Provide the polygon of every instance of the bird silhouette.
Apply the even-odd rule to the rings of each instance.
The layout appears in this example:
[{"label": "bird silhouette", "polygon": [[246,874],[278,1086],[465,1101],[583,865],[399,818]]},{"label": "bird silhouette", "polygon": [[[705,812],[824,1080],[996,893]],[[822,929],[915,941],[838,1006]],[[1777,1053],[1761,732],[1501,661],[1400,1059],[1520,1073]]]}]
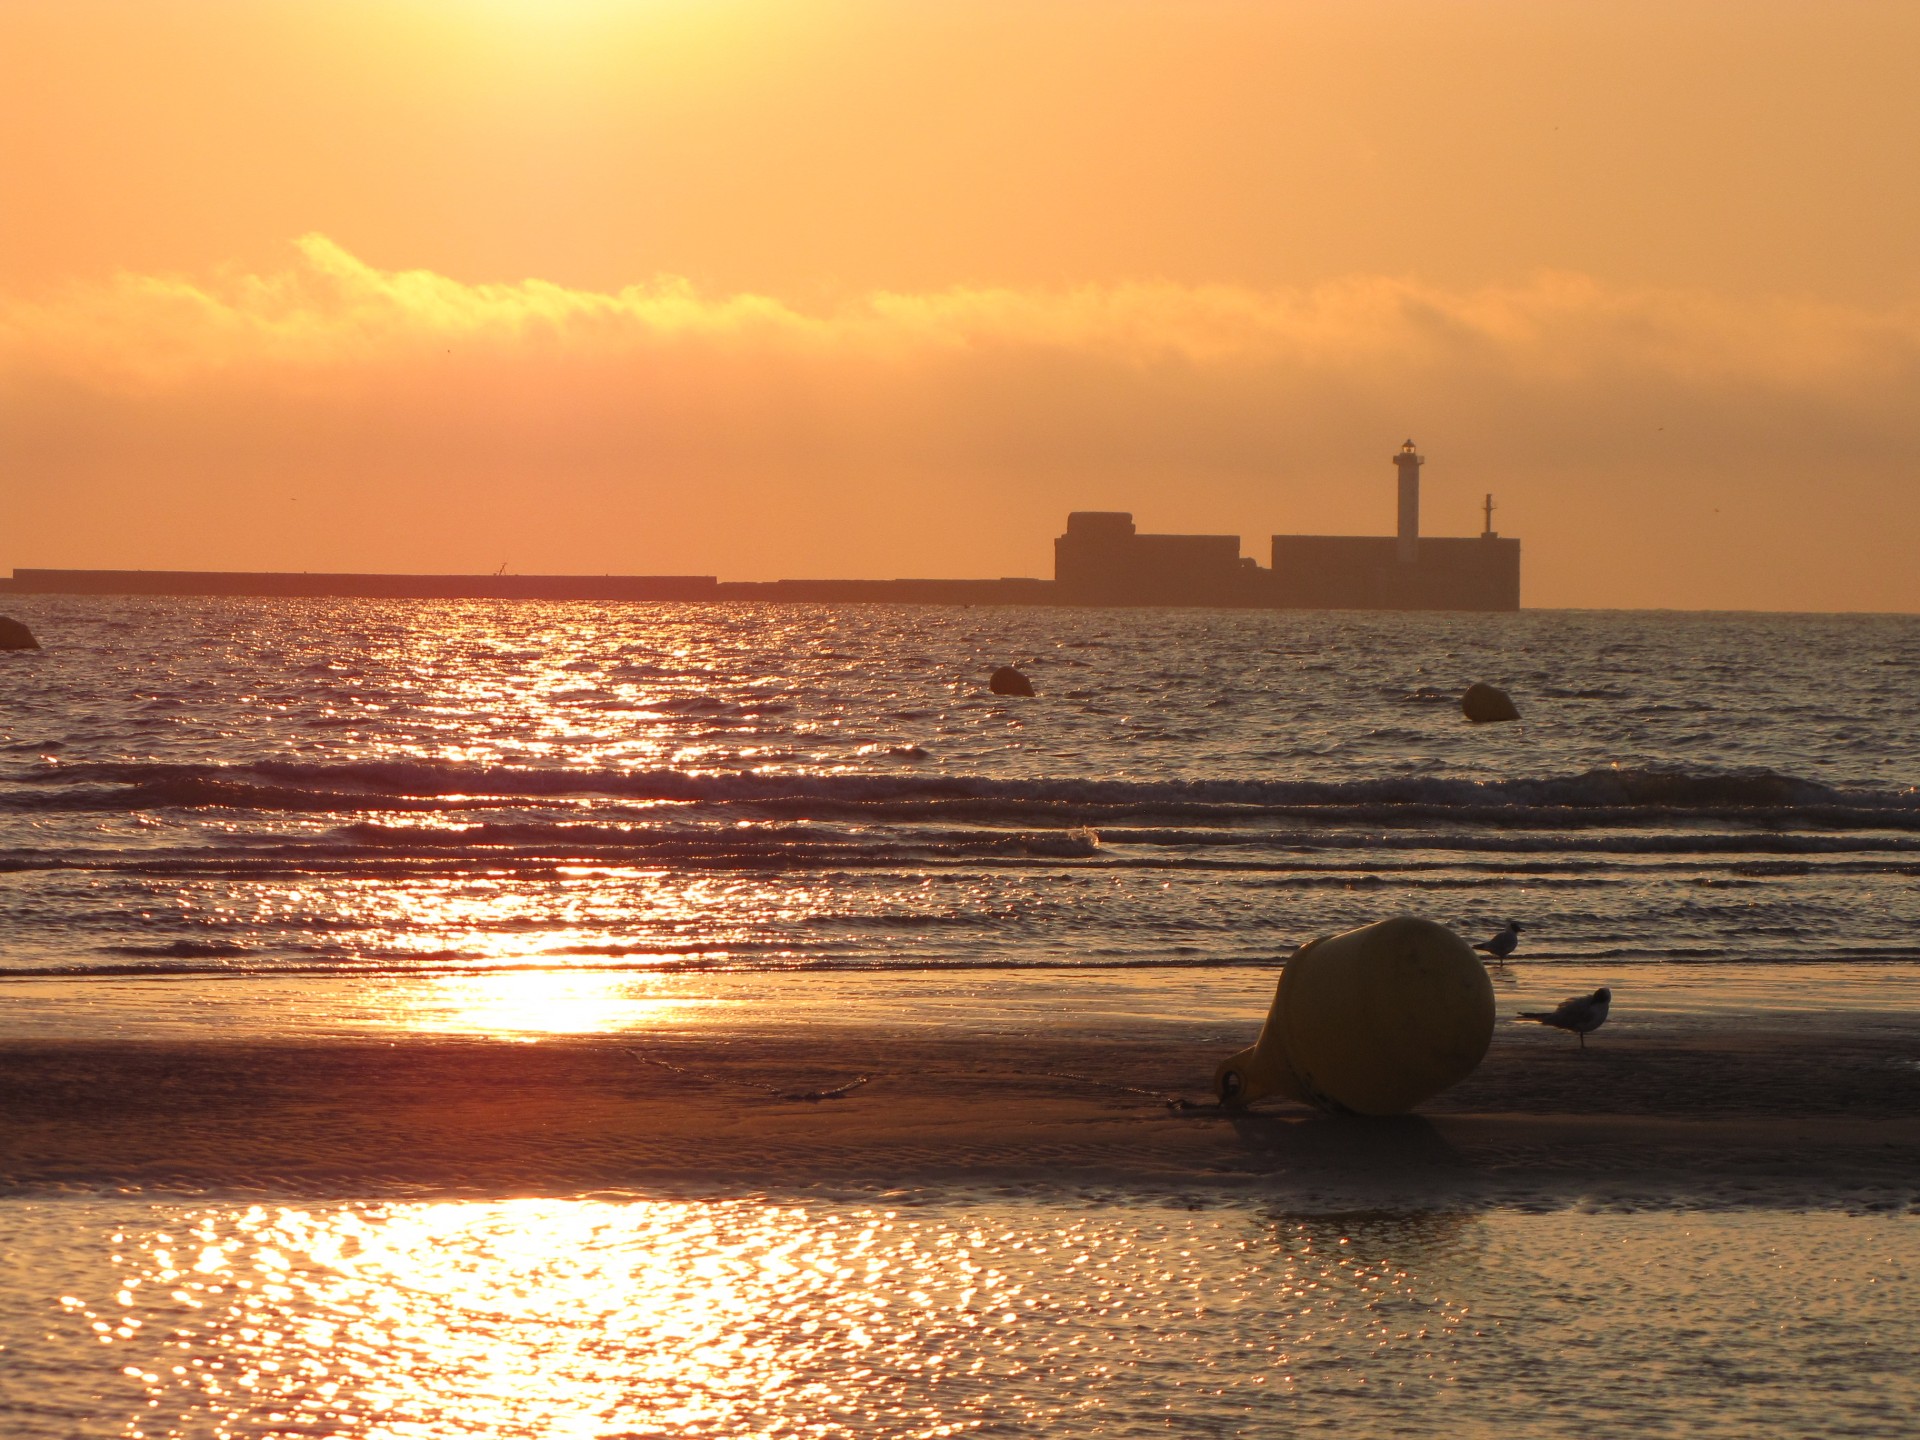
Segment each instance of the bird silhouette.
[{"label": "bird silhouette", "polygon": [[1551,1012],[1523,1012],[1515,1018],[1570,1031],[1579,1035],[1582,1050],[1586,1034],[1600,1027],[1608,1019],[1611,997],[1610,988],[1601,987],[1589,995],[1569,998]]},{"label": "bird silhouette", "polygon": [[1510,920],[1504,929],[1498,932],[1485,941],[1474,944],[1472,949],[1491,955],[1496,963],[1504,965],[1505,960],[1511,955],[1517,946],[1519,933],[1522,928],[1520,922]]}]

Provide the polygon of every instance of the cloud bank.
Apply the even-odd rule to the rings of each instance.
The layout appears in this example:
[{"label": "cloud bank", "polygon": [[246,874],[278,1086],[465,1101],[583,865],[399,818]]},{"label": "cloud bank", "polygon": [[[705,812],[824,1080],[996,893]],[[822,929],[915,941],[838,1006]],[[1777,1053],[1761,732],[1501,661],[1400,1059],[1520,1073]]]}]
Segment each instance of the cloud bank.
[{"label": "cloud bank", "polygon": [[[1920,384],[1920,312],[1686,291],[1610,288],[1582,275],[1543,273],[1511,285],[1454,291],[1400,277],[1358,276],[1292,291],[1143,283],[1039,291],[959,287],[924,294],[870,293],[812,310],[763,294],[708,295],[672,276],[602,294],[544,282],[470,283],[425,270],[384,271],[311,234],[283,272],[191,278],[127,275],[33,299],[0,297],[0,369],[6,429],[0,461],[31,493],[9,562],[478,568],[511,541],[519,569],[707,569],[729,574],[1045,573],[1044,541],[1069,506],[1133,507],[1155,529],[1241,529],[1253,554],[1272,529],[1385,529],[1384,452],[1410,430],[1457,482],[1461,523],[1482,489],[1500,489],[1505,516],[1529,539],[1530,602],[1916,606],[1903,581],[1847,578],[1846,530],[1915,540],[1908,425]],[[1773,566],[1773,592],[1712,556],[1728,544]],[[62,493],[99,509],[89,549],[62,516]],[[1809,534],[1803,494],[1817,483],[1837,529]],[[1687,543],[1644,533],[1648,502]],[[1674,576],[1682,552],[1698,577]]]},{"label": "cloud bank", "polygon": [[446,344],[483,348],[502,360],[646,358],[674,346],[817,361],[848,357],[896,361],[1003,350],[1076,355],[1113,365],[1282,366],[1372,374],[1387,365],[1405,373],[1470,365],[1536,383],[1580,383],[1631,372],[1681,385],[1734,384],[1815,390],[1910,377],[1920,350],[1920,311],[1874,312],[1784,298],[1736,299],[1693,291],[1610,290],[1584,275],[1544,272],[1516,285],[1455,292],[1397,277],[1359,276],[1294,291],[1140,283],[1039,292],[960,287],[927,294],[869,293],[826,313],[807,313],[769,295],[704,296],[686,279],[667,275],[611,293],[577,290],[540,280],[473,284],[424,270],[380,271],[321,234],[297,240],[298,264],[274,275],[228,274],[207,281],[125,274],[39,302],[0,300],[0,354],[10,370],[46,370],[104,386],[185,384],[232,367],[312,368],[415,362]]}]

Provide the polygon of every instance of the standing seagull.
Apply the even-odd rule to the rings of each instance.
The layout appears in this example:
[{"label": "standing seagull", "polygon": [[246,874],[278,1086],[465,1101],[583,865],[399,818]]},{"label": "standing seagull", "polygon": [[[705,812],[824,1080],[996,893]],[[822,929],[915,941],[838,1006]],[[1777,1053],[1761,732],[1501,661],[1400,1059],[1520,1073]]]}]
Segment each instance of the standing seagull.
[{"label": "standing seagull", "polygon": [[1503,965],[1516,948],[1521,927],[1519,922],[1510,920],[1504,928],[1485,941],[1473,945],[1472,949],[1491,955],[1497,963]]},{"label": "standing seagull", "polygon": [[1585,1034],[1599,1028],[1608,1018],[1611,996],[1610,988],[1601,987],[1590,995],[1567,999],[1551,1012],[1523,1012],[1517,1018],[1571,1031],[1578,1035],[1583,1050]]}]

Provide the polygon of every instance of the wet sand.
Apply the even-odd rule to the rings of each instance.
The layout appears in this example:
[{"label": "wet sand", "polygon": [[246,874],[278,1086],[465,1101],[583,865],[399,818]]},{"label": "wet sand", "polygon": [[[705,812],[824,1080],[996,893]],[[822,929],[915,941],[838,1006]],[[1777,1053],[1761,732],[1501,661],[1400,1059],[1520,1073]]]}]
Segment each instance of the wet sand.
[{"label": "wet sand", "polygon": [[[5,1039],[0,1051],[0,1191],[17,1195],[79,1189],[308,1196],[567,1194],[607,1190],[678,1194],[1026,1193],[1268,1197],[1306,1210],[1491,1205],[1920,1207],[1920,1016],[1832,1013],[1751,1016],[1739,1025],[1687,1015],[1595,1036],[1584,1053],[1570,1036],[1502,1021],[1490,1057],[1472,1078],[1411,1117],[1378,1121],[1328,1117],[1279,1101],[1231,1115],[1208,1104],[1207,1085],[1216,1059],[1257,1032],[1257,1020],[1203,1037],[1181,1024],[994,1033],[834,1024],[540,1039],[363,1036],[220,1040]],[[792,1098],[841,1086],[871,1077],[837,1099]]]}]

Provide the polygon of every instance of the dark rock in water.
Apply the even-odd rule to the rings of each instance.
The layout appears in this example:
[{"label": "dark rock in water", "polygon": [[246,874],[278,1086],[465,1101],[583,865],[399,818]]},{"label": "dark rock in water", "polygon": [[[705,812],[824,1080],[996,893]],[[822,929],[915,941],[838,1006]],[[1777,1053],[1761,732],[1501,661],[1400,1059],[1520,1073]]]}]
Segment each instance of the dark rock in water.
[{"label": "dark rock in water", "polygon": [[1512,721],[1520,718],[1514,703],[1506,692],[1484,683],[1475,683],[1468,688],[1461,700],[1462,711],[1469,721],[1478,722]]},{"label": "dark rock in water", "polygon": [[0,650],[28,650],[41,648],[38,642],[26,625],[8,617],[0,616]]},{"label": "dark rock in water", "polygon": [[1003,666],[996,670],[990,678],[989,687],[992,693],[1003,695],[1026,696],[1031,697],[1035,693],[1032,684],[1024,674],[1012,666]]}]

